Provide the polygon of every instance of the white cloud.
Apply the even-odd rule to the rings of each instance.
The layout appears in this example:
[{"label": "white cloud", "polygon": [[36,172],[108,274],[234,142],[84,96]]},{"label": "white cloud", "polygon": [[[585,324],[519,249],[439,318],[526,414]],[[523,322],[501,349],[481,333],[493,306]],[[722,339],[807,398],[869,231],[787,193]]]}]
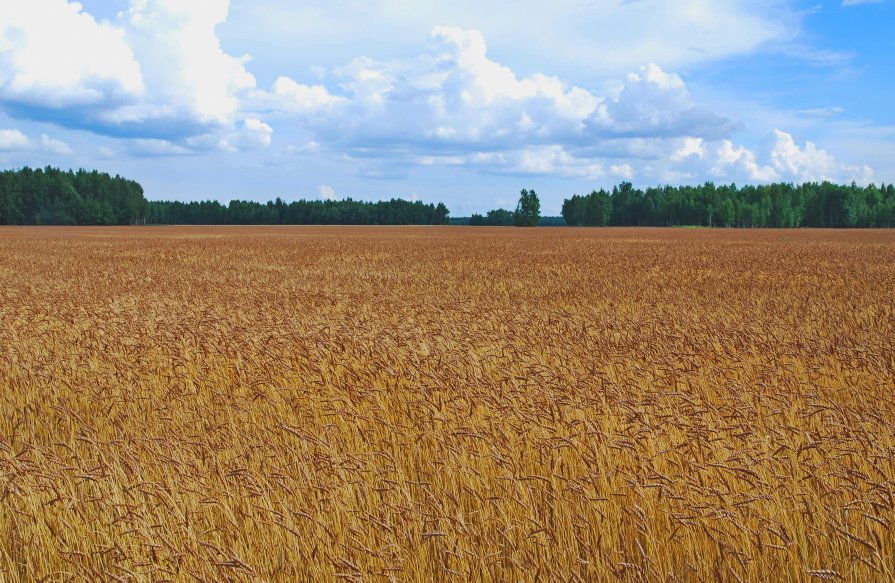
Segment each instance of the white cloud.
[{"label": "white cloud", "polygon": [[334,188],[328,185],[325,184],[318,186],[317,191],[321,199],[326,200],[336,200],[337,198],[336,192]]},{"label": "white cloud", "polygon": [[69,145],[62,141],[50,138],[48,135],[44,134],[41,137],[41,146],[44,151],[55,154],[62,155],[71,155],[73,152]]},{"label": "white cloud", "polygon": [[0,132],[0,151],[7,151],[22,150],[28,148],[30,145],[30,141],[27,136],[17,129],[2,129]]},{"label": "white cloud", "polygon": [[243,152],[267,148],[271,144],[274,131],[272,127],[259,119],[249,118],[240,121],[229,131],[211,133],[185,139],[180,144],[192,150],[201,151],[215,150],[230,153]]},{"label": "white cloud", "polygon": [[65,142],[58,140],[52,138],[46,134],[41,135],[40,140],[35,140],[30,138],[18,129],[4,129],[0,131],[0,151],[10,151],[27,152],[39,151],[51,154],[60,155],[69,155],[73,153],[72,149]]},{"label": "white cloud", "polygon": [[154,157],[177,156],[187,155],[193,153],[191,149],[166,140],[156,139],[134,139],[127,142],[126,150],[128,154],[139,157]]},{"label": "white cloud", "polygon": [[617,165],[612,165],[610,168],[610,174],[615,177],[622,178],[628,180],[632,179],[634,176],[634,171],[633,167],[629,164],[621,164]]},{"label": "white cloud", "polygon": [[234,20],[229,26],[235,36],[242,37],[264,29],[276,51],[285,45],[291,48],[290,59],[299,61],[299,66],[342,63],[353,57],[354,46],[343,39],[362,39],[365,46],[376,47],[379,55],[405,54],[409,43],[424,37],[435,23],[448,23],[464,29],[477,28],[517,63],[536,55],[539,62],[566,75],[573,71],[603,76],[624,73],[645,63],[656,62],[668,70],[749,53],[772,42],[790,40],[799,24],[799,14],[787,4],[774,0],[679,0],[671,3],[664,0],[558,0],[547,3],[536,0],[482,2],[474,0],[413,0],[334,0],[321,4],[297,3],[291,0],[256,0],[250,3],[234,3]]},{"label": "white cloud", "polygon": [[310,86],[301,84],[288,77],[281,76],[274,82],[271,92],[258,92],[254,98],[254,105],[273,110],[294,113],[308,113],[323,108],[329,108],[346,102],[345,98],[331,94],[326,87],[319,85]]},{"label": "white cloud", "polygon": [[416,88],[424,95],[440,123],[435,136],[453,139],[470,139],[477,141],[490,138],[507,139],[511,133],[515,139],[524,135],[535,140],[542,140],[557,132],[577,130],[582,119],[593,111],[600,100],[591,92],[567,84],[556,77],[536,74],[520,78],[513,70],[490,59],[487,54],[487,46],[481,31],[437,26],[432,32],[430,46],[434,58],[418,60]]},{"label": "white cloud", "polygon": [[141,122],[159,117],[184,116],[200,124],[215,126],[227,126],[235,122],[240,109],[240,95],[256,87],[255,78],[244,68],[249,57],[234,57],[222,50],[215,28],[227,20],[230,0],[181,1],[177,0],[131,0],[130,8],[121,21],[127,40],[141,64],[150,96],[148,102],[129,109],[120,110],[111,122]]},{"label": "white cloud", "polygon": [[871,167],[845,165],[837,162],[833,156],[810,141],[806,141],[803,147],[797,144],[792,135],[775,129],[766,140],[764,146],[769,164],[781,175],[798,182],[819,181],[849,182],[853,180],[864,184],[869,183],[874,176]]},{"label": "white cloud", "polygon": [[[479,31],[437,26],[431,33],[428,50],[417,57],[379,61],[364,56],[332,71],[331,78],[337,83],[341,96],[323,85],[308,86],[281,76],[271,92],[257,92],[254,100],[310,132],[313,145],[326,144],[362,160],[378,159],[393,165],[466,165],[496,172],[591,177],[613,175],[630,179],[635,169],[624,157],[654,158],[660,155],[652,141],[680,137],[707,139],[726,138],[738,125],[697,105],[680,76],[652,64],[629,76],[613,95],[601,95],[542,74],[521,76],[488,56],[486,41]],[[372,171],[377,176],[389,173],[380,167]],[[374,165],[367,163],[361,171],[367,174]]]},{"label": "white cloud", "polygon": [[755,153],[741,146],[737,147],[729,140],[723,140],[717,143],[708,144],[706,159],[712,166],[707,170],[707,175],[720,179],[726,179],[731,180],[742,179],[748,182],[769,182],[781,179],[781,175],[769,166],[759,164]]},{"label": "white cloud", "polygon": [[252,147],[269,144],[269,131],[256,123],[258,117],[243,112],[242,101],[257,83],[245,66],[248,58],[229,55],[222,48],[215,29],[227,19],[230,0],[130,0],[129,8],[112,21],[98,21],[77,3],[64,0],[31,0],[23,2],[0,2],[0,103],[17,116],[110,135],[177,143],[179,148],[220,147],[220,141]]},{"label": "white cloud", "polygon": [[[346,24],[338,38],[349,38],[356,19],[376,38],[377,10],[412,22],[464,22],[462,6],[505,44],[500,54],[506,55],[510,26],[534,47],[560,47],[568,59],[587,48],[587,66],[612,70],[634,63],[649,63],[616,83],[601,82],[588,90],[553,76],[512,68],[490,56],[483,31],[459,26],[435,26],[423,54],[381,59],[353,56],[339,65],[314,69],[310,85],[274,70],[269,90],[258,89],[247,56],[233,56],[223,49],[216,29],[228,19],[230,0],[128,0],[128,7],[111,21],[97,20],[75,3],[64,0],[32,0],[23,4],[0,0],[0,106],[15,116],[126,138],[120,151],[139,156],[171,156],[200,152],[243,152],[270,148],[275,132],[288,152],[323,154],[354,164],[362,177],[399,178],[412,166],[466,167],[485,174],[516,174],[646,182],[705,179],[748,181],[836,179],[866,181],[872,170],[843,164],[810,142],[798,145],[790,134],[775,132],[761,149],[750,149],[732,140],[741,125],[700,105],[674,66],[746,53],[772,40],[785,40],[787,16],[769,17],[772,0],[755,3],[684,0],[672,6],[657,0],[631,2],[570,0],[549,5],[522,0],[511,11],[499,3],[473,6],[465,0],[455,6],[434,2],[334,0],[334,4],[312,10],[289,3],[290,13],[305,14],[311,22],[333,18],[340,5]],[[16,130],[0,131],[0,149],[37,149],[59,155],[72,155],[70,146],[45,134],[37,141]],[[802,118],[838,115],[841,107],[802,111]],[[303,38],[303,23],[293,34]]]},{"label": "white cloud", "polygon": [[558,145],[544,147],[530,148],[524,149],[520,152],[513,152],[507,157],[511,162],[507,170],[513,173],[523,174],[554,175],[569,177],[579,177],[597,180],[606,174],[601,165],[590,160],[575,158]]},{"label": "white cloud", "polygon": [[798,145],[791,134],[775,129],[763,141],[757,152],[735,144],[729,140],[708,141],[690,138],[683,139],[664,165],[658,157],[651,165],[658,177],[666,182],[701,181],[706,178],[724,182],[730,181],[752,183],[765,183],[779,181],[798,183],[829,180],[833,182],[846,183],[853,181],[864,184],[873,180],[872,168],[841,163],[826,151],[818,149],[810,140],[802,146]]},{"label": "white cloud", "polygon": [[107,23],[99,23],[77,3],[70,3],[65,0],[30,0],[23,2],[4,0],[0,5],[0,100],[8,101],[25,108],[43,107],[60,108],[75,105],[83,106],[139,98],[145,91],[140,68],[125,38],[124,31]]},{"label": "white cloud", "polygon": [[362,149],[375,146],[378,151],[413,150],[419,153],[439,153],[446,149],[459,148],[492,149],[514,143],[548,143],[579,132],[584,118],[594,110],[600,100],[594,93],[567,84],[557,78],[539,74],[519,77],[510,69],[490,59],[482,33],[447,27],[437,27],[433,30],[427,52],[415,58],[380,61],[369,58],[358,58],[332,72],[345,96],[336,96],[324,86],[309,87],[287,79],[279,79],[272,94],[289,98],[281,101],[282,111],[294,113],[322,138],[351,148]]},{"label": "white cloud", "polygon": [[311,143],[329,143],[361,161],[360,173],[377,177],[394,175],[396,165],[467,166],[487,173],[530,174],[599,179],[607,177],[629,179],[671,175],[673,165],[698,167],[714,176],[743,175],[752,181],[768,180],[776,171],[757,164],[754,153],[728,140],[738,125],[697,105],[681,77],[652,64],[629,76],[614,95],[601,95],[567,84],[557,78],[538,74],[520,77],[513,70],[490,59],[482,33],[449,27],[435,27],[427,52],[415,58],[380,61],[361,57],[332,72],[344,96],[337,96],[322,84],[312,87],[282,77],[275,84],[273,93],[263,96],[315,135]]},{"label": "white cloud", "polygon": [[705,154],[705,150],[703,146],[703,139],[694,137],[685,137],[681,146],[675,150],[671,156],[671,160],[678,162],[685,160],[691,157],[701,160]]},{"label": "white cloud", "polygon": [[261,120],[252,118],[244,119],[242,124],[243,134],[243,140],[250,142],[255,146],[261,148],[269,146],[272,141],[273,130],[271,126]]},{"label": "white cloud", "polygon": [[[413,163],[424,166],[464,166],[474,168],[484,173],[514,175],[546,175],[573,178],[584,178],[597,180],[608,176],[601,164],[593,160],[572,155],[563,146],[557,145],[524,147],[515,150],[484,152],[474,152],[466,155],[420,156],[410,158]],[[615,170],[624,172],[625,168],[619,166]]]},{"label": "white cloud", "polygon": [[673,73],[667,73],[654,63],[641,68],[641,74],[630,74],[617,99],[605,99],[586,122],[592,133],[628,136],[695,136],[718,139],[728,136],[740,126],[695,104],[681,77]]},{"label": "white cloud", "polygon": [[450,27],[435,27],[427,51],[418,57],[380,61],[365,57],[336,68],[331,75],[344,95],[337,95],[324,85],[307,86],[286,78],[277,79],[273,91],[260,97],[280,114],[311,133],[315,150],[325,143],[357,160],[359,173],[367,177],[396,177],[399,166],[464,166],[486,173],[574,177],[598,180],[609,178],[646,182],[713,179],[752,182],[841,177],[864,179],[864,170],[841,165],[809,143],[802,150],[780,131],[774,149],[762,155],[730,140],[739,125],[698,105],[680,76],[651,63],[625,79],[611,95],[600,95],[541,74],[522,76],[490,58],[482,33]]},{"label": "white cloud", "polygon": [[[581,117],[592,111],[596,104],[595,98],[588,92],[575,87],[569,88],[558,78],[537,74],[519,79],[513,70],[488,58],[486,41],[479,30],[465,30],[454,27],[439,26],[432,31],[430,45],[434,52],[436,67],[422,79],[420,85],[445,88],[454,85],[457,92],[454,96],[466,104],[489,105],[501,101],[520,101],[541,98],[551,101],[557,113],[570,117]],[[441,75],[437,69],[441,69],[448,74]]]}]

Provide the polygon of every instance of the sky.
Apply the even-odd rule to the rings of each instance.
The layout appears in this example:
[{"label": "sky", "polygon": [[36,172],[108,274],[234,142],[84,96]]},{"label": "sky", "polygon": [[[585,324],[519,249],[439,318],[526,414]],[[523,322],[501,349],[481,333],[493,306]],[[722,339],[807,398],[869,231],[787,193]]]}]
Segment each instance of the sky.
[{"label": "sky", "polygon": [[350,198],[369,200],[399,198],[446,203],[455,217],[499,207],[513,208],[521,188],[536,188],[545,214],[558,214],[564,198],[628,180],[638,185],[830,181],[895,183],[895,35],[895,0],[840,0],[828,2],[781,0],[575,0],[533,1],[331,0],[327,3],[279,0],[0,0],[0,168],[50,166],[96,169],[138,180],[151,200]]}]

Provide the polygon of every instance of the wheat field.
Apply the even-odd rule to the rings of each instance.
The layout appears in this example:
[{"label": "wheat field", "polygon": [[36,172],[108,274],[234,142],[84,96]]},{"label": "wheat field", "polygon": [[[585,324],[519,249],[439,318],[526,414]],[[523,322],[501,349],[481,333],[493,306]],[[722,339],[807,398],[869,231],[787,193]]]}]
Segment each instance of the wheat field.
[{"label": "wheat field", "polygon": [[880,231],[766,231],[623,229],[327,228],[0,228],[0,581],[564,581],[699,582],[724,581],[895,581],[895,233]]}]

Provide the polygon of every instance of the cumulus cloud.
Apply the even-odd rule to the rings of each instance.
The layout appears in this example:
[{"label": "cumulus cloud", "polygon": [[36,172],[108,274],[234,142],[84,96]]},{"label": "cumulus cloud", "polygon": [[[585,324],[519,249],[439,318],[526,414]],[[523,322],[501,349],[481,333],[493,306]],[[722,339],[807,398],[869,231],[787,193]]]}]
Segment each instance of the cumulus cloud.
[{"label": "cumulus cloud", "polygon": [[634,171],[633,167],[629,164],[617,164],[610,167],[610,174],[615,177],[624,179],[629,180],[634,177]]},{"label": "cumulus cloud", "polygon": [[58,108],[128,101],[141,97],[145,90],[141,69],[121,29],[106,23],[99,23],[77,3],[70,3],[65,0],[30,0],[26,2],[0,2],[0,99],[29,108],[39,107]]},{"label": "cumulus cloud", "polygon": [[271,126],[257,118],[247,118],[236,123],[233,128],[227,131],[216,132],[188,138],[178,143],[193,151],[215,151],[231,153],[252,151],[266,148],[271,144],[274,131]]},{"label": "cumulus cloud", "polygon": [[227,126],[235,122],[240,109],[240,94],[255,88],[256,80],[245,68],[248,57],[233,57],[222,49],[215,28],[226,21],[229,10],[229,0],[208,0],[184,2],[179,0],[131,0],[131,7],[121,20],[127,40],[140,62],[150,95],[146,103],[117,111],[112,121],[141,123],[160,117],[182,117],[210,126]]},{"label": "cumulus cloud", "polygon": [[653,142],[681,137],[715,140],[727,137],[740,126],[697,105],[680,76],[651,63],[627,78],[616,95],[601,95],[543,74],[522,76],[489,57],[485,39],[479,31],[440,26],[432,31],[426,52],[417,57],[380,61],[363,56],[331,71],[335,90],[321,84],[309,86],[281,76],[269,92],[256,92],[255,105],[291,118],[313,134],[313,142],[332,145],[359,159],[385,158],[397,163],[432,165],[467,165],[496,172],[533,173],[596,177],[605,175],[632,178],[636,170],[624,157],[654,158],[663,154]]},{"label": "cumulus cloud", "polygon": [[[235,57],[222,50],[215,28],[227,20],[229,0],[178,1],[174,0],[130,0],[129,7],[113,21],[99,22],[77,3],[64,0],[31,0],[23,3],[3,2],[0,6],[0,103],[13,115],[114,136],[176,143],[179,149],[220,142],[256,144],[265,142],[262,130],[243,113],[242,100],[257,84],[245,67],[248,57]],[[235,139],[232,134],[244,130],[246,135]],[[209,134],[227,134],[218,140]]]},{"label": "cumulus cloud", "polygon": [[800,182],[829,180],[844,182],[853,180],[865,184],[873,179],[873,170],[867,166],[856,166],[841,164],[833,156],[810,141],[806,141],[804,146],[799,146],[790,134],[776,129],[766,139],[763,145],[769,165],[781,175]]},{"label": "cumulus cloud", "polygon": [[329,108],[345,103],[347,100],[343,97],[331,94],[327,88],[321,85],[303,85],[288,77],[281,76],[275,82],[270,92],[257,92],[254,96],[253,104],[256,108],[260,108],[277,111],[300,114],[313,112],[320,109]]},{"label": "cumulus cloud", "polygon": [[41,148],[47,152],[59,155],[71,155],[73,152],[69,145],[60,140],[54,139],[45,134],[41,135]]},{"label": "cumulus cloud", "polygon": [[[0,3],[0,106],[12,115],[127,139],[122,151],[138,156],[173,156],[205,151],[236,152],[269,148],[279,123],[296,133],[287,136],[291,153],[332,153],[356,162],[361,176],[393,179],[412,166],[464,166],[483,173],[531,174],[647,182],[711,179],[748,181],[838,179],[869,180],[870,168],[844,165],[810,142],[800,146],[791,135],[776,131],[755,151],[732,141],[741,125],[698,104],[682,77],[652,62],[625,77],[612,92],[582,88],[554,76],[537,73],[523,75],[490,57],[483,32],[452,26],[435,26],[422,54],[395,59],[354,58],[341,66],[320,69],[314,84],[280,75],[267,89],[260,89],[248,68],[249,58],[226,53],[215,29],[228,19],[230,0],[133,0],[113,21],[98,21],[78,4],[64,0],[32,0],[13,8],[11,2]],[[45,135],[32,140],[17,130],[1,130],[0,149],[37,149],[63,156],[73,153],[68,145]],[[656,3],[648,0],[612,9],[638,15]],[[579,5],[569,14],[589,10]]]},{"label": "cumulus cloud", "polygon": [[589,91],[569,85],[557,78],[538,74],[520,78],[515,72],[488,58],[485,40],[479,31],[437,26],[432,33],[427,52],[419,57],[382,61],[361,57],[333,70],[339,92],[334,92],[321,85],[302,85],[290,79],[280,78],[272,90],[262,96],[266,104],[284,113],[305,114],[301,119],[325,140],[361,150],[367,148],[435,153],[453,149],[467,150],[470,145],[487,150],[502,149],[513,143],[549,143],[580,131],[583,119],[599,104],[599,98]]},{"label": "cumulus cloud", "polygon": [[720,181],[730,181],[754,183],[781,181],[798,183],[827,181],[869,183],[873,177],[873,170],[866,166],[858,166],[841,163],[830,154],[809,141],[800,146],[791,134],[775,129],[766,136],[757,152],[736,144],[729,140],[708,141],[698,138],[686,138],[678,142],[677,148],[668,158],[668,165],[656,164],[659,176],[670,182],[685,180],[699,180],[705,177]]},{"label": "cumulus cloud", "polygon": [[732,136],[741,126],[698,105],[681,77],[652,63],[627,77],[614,95],[601,95],[541,74],[522,76],[490,58],[481,32],[439,26],[433,30],[427,52],[414,58],[379,61],[364,56],[332,71],[336,92],[323,85],[308,86],[283,77],[277,80],[272,91],[262,96],[269,108],[295,120],[315,136],[311,143],[335,146],[359,161],[364,176],[395,175],[397,165],[464,166],[488,173],[638,180],[650,182],[711,179],[762,182],[775,180],[866,179],[868,169],[844,166],[809,142],[800,148],[789,134],[774,132],[772,146],[758,153],[732,141]]},{"label": "cumulus cloud", "polygon": [[317,192],[322,200],[327,200],[331,201],[337,199],[337,195],[334,188],[325,184],[318,186]]},{"label": "cumulus cloud", "polygon": [[439,26],[433,31],[428,53],[415,58],[381,61],[362,57],[332,71],[335,90],[321,84],[307,85],[285,76],[278,77],[270,89],[249,91],[242,103],[244,110],[259,113],[273,120],[291,119],[311,130],[315,137],[309,141],[315,151],[325,142],[353,149],[356,155],[363,155],[364,149],[374,149],[381,153],[412,149],[466,148],[466,144],[475,143],[487,148],[489,142],[497,143],[520,139],[547,143],[553,133],[576,131],[583,117],[592,111],[599,99],[581,88],[569,87],[557,78],[538,75],[519,79],[513,71],[488,59],[484,39],[479,32]]},{"label": "cumulus cloud", "polygon": [[30,146],[30,139],[20,131],[15,129],[2,129],[0,132],[0,151],[11,151],[24,149]]},{"label": "cumulus cloud", "polygon": [[259,119],[249,118],[243,121],[238,135],[242,149],[258,149],[266,147],[271,144],[274,131],[272,127]]},{"label": "cumulus cloud", "polygon": [[695,136],[711,139],[723,139],[742,126],[696,105],[680,76],[674,73],[667,73],[657,65],[651,64],[641,68],[641,74],[630,74],[618,98],[604,100],[586,122],[589,130],[596,134],[627,136],[635,137],[654,136],[670,137]]},{"label": "cumulus cloud", "polygon": [[46,134],[42,134],[39,140],[30,138],[19,130],[15,129],[2,129],[0,132],[0,151],[14,151],[21,152],[38,151],[58,155],[69,155],[73,153],[72,149],[65,142],[52,138]]},{"label": "cumulus cloud", "polygon": [[487,167],[489,171],[497,171],[503,173],[523,175],[548,175],[568,177],[586,178],[596,180],[603,178],[606,174],[602,165],[595,161],[584,158],[578,158],[570,154],[564,147],[557,145],[550,146],[528,147],[515,151],[473,154],[470,158],[472,164],[483,165]]},{"label": "cumulus cloud", "polygon": [[749,182],[769,182],[780,178],[780,174],[768,166],[759,164],[755,153],[742,146],[737,147],[729,140],[725,140],[712,144],[708,144],[707,153],[707,159],[712,165],[707,171],[707,175],[721,179],[731,179],[742,177]]}]

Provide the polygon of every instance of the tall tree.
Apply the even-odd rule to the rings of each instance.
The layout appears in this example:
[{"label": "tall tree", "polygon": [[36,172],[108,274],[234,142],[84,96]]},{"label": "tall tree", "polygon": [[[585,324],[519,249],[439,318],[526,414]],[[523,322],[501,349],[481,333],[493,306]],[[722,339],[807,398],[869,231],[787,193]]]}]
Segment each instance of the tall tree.
[{"label": "tall tree", "polygon": [[540,202],[535,190],[522,189],[514,216],[514,222],[515,226],[533,227],[538,225],[540,217]]},{"label": "tall tree", "polygon": [[608,198],[609,224],[620,226],[675,226],[680,225],[736,227],[895,227],[895,187],[882,185],[838,185],[827,182],[796,185],[782,183],[738,188],[735,184],[717,186],[709,182],[701,186],[664,187],[641,190],[626,182],[613,189],[611,195],[602,190],[586,196],[574,195],[563,202],[562,213],[567,224],[573,226],[596,226],[604,224],[605,205]]}]

